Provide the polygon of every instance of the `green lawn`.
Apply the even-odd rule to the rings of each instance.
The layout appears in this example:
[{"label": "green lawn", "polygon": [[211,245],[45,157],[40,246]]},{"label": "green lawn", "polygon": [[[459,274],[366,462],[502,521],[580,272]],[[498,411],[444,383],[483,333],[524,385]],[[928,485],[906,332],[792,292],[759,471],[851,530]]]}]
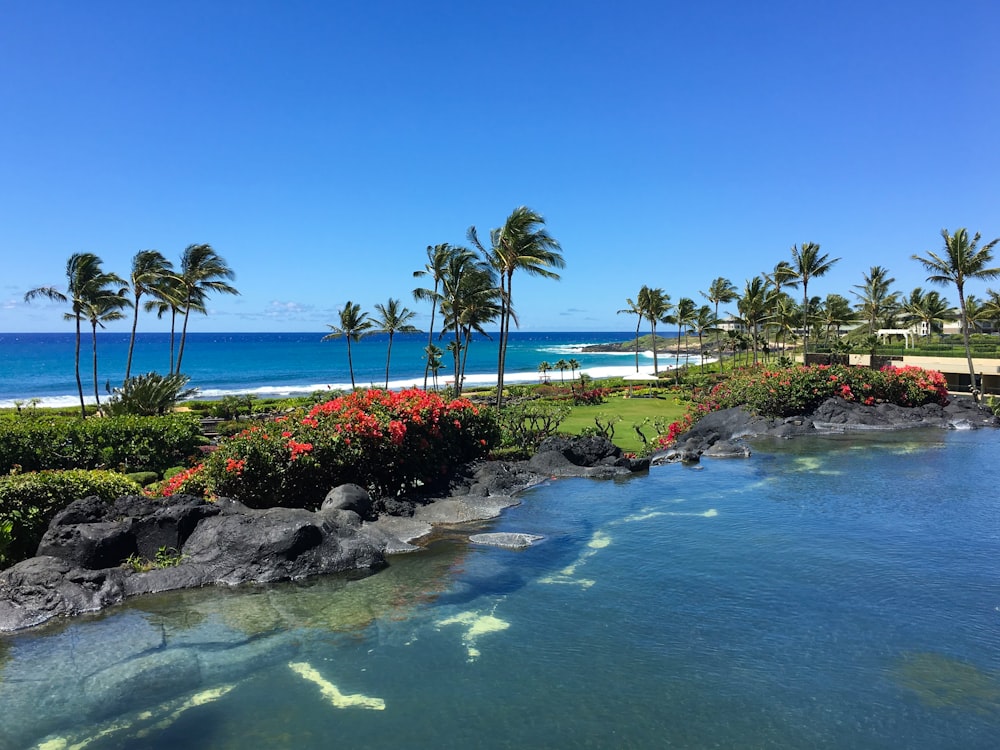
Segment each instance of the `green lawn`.
[{"label": "green lawn", "polygon": [[[560,424],[559,431],[570,434],[578,434],[588,427],[595,427],[595,415],[607,416],[616,415],[622,418],[615,425],[613,442],[625,451],[636,452],[642,449],[642,444],[633,427],[647,418],[651,420],[660,419],[668,423],[678,419],[685,413],[686,403],[677,403],[673,395],[662,398],[624,398],[619,395],[613,395],[604,404],[589,406],[574,406],[569,416]],[[655,432],[651,424],[642,429],[647,437],[652,438]]]}]

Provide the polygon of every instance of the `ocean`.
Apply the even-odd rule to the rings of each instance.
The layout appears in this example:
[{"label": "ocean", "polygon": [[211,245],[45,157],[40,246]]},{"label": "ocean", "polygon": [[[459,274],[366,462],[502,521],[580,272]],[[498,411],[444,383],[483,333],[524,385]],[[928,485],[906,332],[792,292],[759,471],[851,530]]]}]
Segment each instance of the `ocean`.
[{"label": "ocean", "polygon": [[[251,394],[261,397],[301,396],[320,390],[351,388],[345,339],[322,341],[323,332],[274,333],[217,333],[189,332],[181,370],[191,378],[190,386],[199,389],[197,399],[216,399],[233,394]],[[13,407],[15,403],[38,399],[39,406],[71,406],[78,403],[73,364],[74,333],[0,333],[0,407]],[[576,359],[586,374],[599,377],[635,371],[635,353],[583,353],[585,345],[626,341],[633,337],[629,332],[547,333],[511,332],[508,348],[505,383],[538,382],[540,362]],[[425,334],[396,335],[393,340],[389,387],[423,386]],[[388,335],[374,333],[351,346],[355,380],[358,386],[384,386]],[[121,385],[125,369],[130,334],[98,332],[98,392],[104,399],[107,386]],[[153,371],[168,373],[170,366],[169,333],[138,333],[132,367],[132,375]],[[497,342],[480,336],[471,345],[466,370],[466,386],[496,384]],[[93,403],[92,338],[88,331],[81,344],[81,369],[86,400]],[[451,354],[444,351],[438,384],[445,386],[452,376]],[[651,352],[640,352],[639,366],[644,373],[653,371]],[[658,366],[664,370],[676,364],[672,355],[659,351]],[[570,371],[548,373],[552,381],[570,377]],[[436,339],[434,343],[444,350],[449,339]],[[677,333],[658,334],[668,338]]]}]

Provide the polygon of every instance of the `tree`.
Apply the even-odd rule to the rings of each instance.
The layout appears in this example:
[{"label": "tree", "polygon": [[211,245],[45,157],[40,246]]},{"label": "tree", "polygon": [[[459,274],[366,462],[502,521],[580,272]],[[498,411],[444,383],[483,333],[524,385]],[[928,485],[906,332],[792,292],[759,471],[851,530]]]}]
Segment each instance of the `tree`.
[{"label": "tree", "polygon": [[63,293],[54,287],[40,287],[29,290],[24,296],[25,303],[41,297],[60,302],[70,302],[71,312],[64,315],[65,320],[75,320],[75,341],[74,364],[82,417],[86,417],[86,412],[80,368],[81,329],[86,310],[86,305],[92,300],[101,296],[109,287],[125,285],[125,281],[115,274],[103,272],[101,259],[93,253],[74,253],[69,259],[66,266],[67,292]]},{"label": "tree", "polygon": [[580,363],[575,359],[572,358],[568,360],[567,364],[571,372],[571,390],[575,390],[574,382],[575,380],[575,374],[576,370],[580,369]]},{"label": "tree", "polygon": [[666,322],[672,306],[669,295],[665,294],[661,288],[651,288],[644,285],[639,291],[637,303],[642,312],[642,316],[649,322],[651,327],[652,347],[654,366],[654,374],[658,374],[658,364],[656,326],[658,322]]},{"label": "tree", "polygon": [[674,370],[675,376],[675,384],[679,382],[681,341],[686,329],[690,327],[697,315],[697,309],[693,300],[686,297],[681,297],[678,302],[671,320],[677,325],[677,353]]},{"label": "tree", "polygon": [[[440,304],[441,299],[438,291],[451,262],[452,257],[458,249],[451,247],[447,242],[432,246],[428,245],[426,251],[428,262],[422,269],[413,272],[413,278],[428,276],[433,280],[433,288],[417,288],[413,290],[414,299],[418,301],[432,301],[431,320],[428,335],[428,346],[432,346],[436,312]],[[424,390],[427,389],[428,374],[430,370],[430,358],[425,366],[424,383]]]},{"label": "tree", "polygon": [[128,351],[124,381],[128,380],[130,375],[140,307],[140,299],[145,294],[155,295],[155,290],[172,272],[173,268],[172,263],[157,250],[141,250],[133,258],[130,279],[133,298],[132,305],[134,313]]},{"label": "tree", "polygon": [[432,375],[434,388],[436,391],[438,388],[438,372],[443,366],[441,358],[442,350],[434,344],[431,344],[426,347],[425,352],[429,369]]},{"label": "tree", "polygon": [[[738,297],[737,289],[729,279],[720,276],[713,280],[708,291],[699,293],[711,302],[714,306],[714,316],[717,322],[719,318],[719,306],[721,302],[727,304],[736,300]],[[716,346],[720,359],[720,372],[721,370],[722,344],[721,341],[721,328],[716,328]]]},{"label": "tree", "polygon": [[179,278],[184,300],[183,304],[184,316],[175,373],[180,373],[185,345],[188,320],[191,311],[205,312],[204,304],[210,292],[238,295],[239,291],[225,281],[233,279],[235,274],[209,244],[193,244],[186,248],[182,256]]},{"label": "tree", "polygon": [[955,284],[959,299],[959,308],[963,339],[970,379],[970,387],[974,399],[978,402],[980,398],[970,346],[965,285],[969,279],[993,279],[1000,275],[1000,268],[988,266],[992,261],[992,249],[1000,242],[1000,238],[992,240],[982,247],[977,247],[982,235],[977,232],[970,241],[966,228],[959,228],[952,236],[946,228],[941,230],[944,246],[942,253],[928,252],[924,257],[914,254],[912,258],[922,264],[929,273],[927,281],[940,285]]},{"label": "tree", "polygon": [[495,274],[489,266],[481,262],[473,262],[463,271],[456,293],[443,300],[442,308],[444,313],[443,331],[455,330],[459,333],[461,357],[457,361],[456,380],[457,386],[456,395],[460,395],[463,387],[466,364],[474,333],[478,333],[486,338],[491,339],[484,326],[497,320],[500,314],[500,294],[496,282]]},{"label": "tree", "polygon": [[[170,328],[169,349],[170,355],[168,372],[173,373],[175,369],[175,350],[176,322],[184,304],[185,294],[178,276],[171,274],[162,278],[148,289],[151,299],[145,302],[143,307],[146,312],[155,312],[159,320],[169,311],[171,324]],[[191,308],[197,312],[206,312],[201,301],[196,300],[189,303]]]},{"label": "tree", "polygon": [[[718,320],[711,307],[707,305],[702,305],[697,309],[695,317],[691,324],[693,329],[698,337],[700,357],[700,368],[703,373],[705,369],[705,360],[703,336],[706,332],[717,331]],[[720,352],[720,372],[721,370],[721,350]]]},{"label": "tree", "polygon": [[803,356],[804,362],[808,351],[808,341],[810,313],[810,299],[808,295],[808,284],[811,279],[823,276],[841,259],[837,258],[830,259],[828,254],[820,254],[820,245],[816,243],[805,242],[800,249],[796,244],[792,248],[792,261],[789,279],[801,284],[803,293],[803,305],[802,310],[804,335],[803,340]]},{"label": "tree", "polygon": [[408,322],[417,314],[404,307],[400,307],[400,300],[390,297],[386,305],[376,304],[375,309],[380,316],[373,321],[377,332],[388,334],[385,387],[387,390],[389,382],[390,361],[393,338],[396,333],[419,333],[418,329]]},{"label": "tree", "polygon": [[[96,405],[100,408],[98,381],[97,327],[104,328],[106,323],[121,320],[125,316],[120,310],[133,304],[125,297],[126,287],[115,290],[106,287],[102,289],[95,289],[93,294],[83,304],[84,315],[91,324],[92,337],[93,386]],[[115,277],[115,283],[126,283],[119,277]]]},{"label": "tree", "polygon": [[864,283],[853,287],[860,291],[852,292],[857,299],[856,308],[863,318],[867,321],[870,334],[875,334],[880,325],[881,321],[898,309],[899,292],[890,292],[890,286],[896,280],[888,275],[888,270],[883,266],[871,266],[868,273],[864,274]]},{"label": "tree", "polygon": [[540,382],[547,382],[548,380],[547,373],[552,369],[552,365],[547,361],[542,361],[538,366],[538,370],[541,376],[540,378]]},{"label": "tree", "polygon": [[758,276],[746,282],[743,295],[737,300],[737,304],[741,319],[748,333],[753,353],[753,363],[756,364],[758,360],[758,349],[759,333],[761,326],[765,321],[770,308],[773,291],[762,277]]},{"label": "tree", "polygon": [[566,369],[569,369],[569,365],[565,359],[558,359],[554,366],[558,371],[559,369],[560,373],[561,383],[564,384],[564,373]]},{"label": "tree", "polygon": [[827,294],[820,309],[820,317],[826,334],[825,338],[828,342],[831,329],[835,330],[839,340],[842,327],[854,322],[856,318],[848,300],[839,294]]},{"label": "tree", "polygon": [[955,320],[958,316],[957,311],[950,304],[947,299],[943,298],[937,291],[932,290],[925,292],[921,287],[917,287],[910,294],[901,307],[907,323],[920,322],[926,327],[926,335],[928,339],[935,330],[942,331],[944,322]]},{"label": "tree", "polygon": [[626,300],[628,307],[617,311],[617,314],[633,314],[637,316],[637,321],[635,339],[635,366],[636,372],[639,372],[639,348],[640,338],[639,336],[640,328],[643,318],[643,312],[639,304],[628,297]]},{"label": "tree", "polygon": [[485,261],[478,261],[475,254],[465,248],[453,248],[441,281],[441,290],[439,302],[444,320],[442,327],[442,334],[450,330],[454,336],[447,348],[453,355],[455,379],[455,396],[460,395],[462,388],[462,354],[464,349],[462,324],[460,319],[464,302],[463,298],[469,291],[468,276],[477,270],[482,271],[486,268]]},{"label": "tree", "polygon": [[353,370],[353,365],[351,345],[352,341],[357,342],[373,328],[373,323],[365,312],[361,311],[360,305],[348,300],[345,304],[344,308],[339,311],[339,325],[326,324],[332,332],[323,337],[323,341],[334,339],[344,336],[347,342],[347,351],[352,389],[356,389],[356,385]]},{"label": "tree", "polygon": [[498,361],[498,385],[496,406],[502,406],[504,372],[510,324],[513,314],[512,278],[515,272],[519,270],[531,275],[558,280],[560,275],[553,269],[562,269],[565,265],[559,244],[544,227],[545,221],[541,215],[526,207],[522,206],[515,209],[500,228],[492,230],[490,234],[491,245],[488,252],[480,243],[474,226],[468,230],[469,240],[486,258],[499,275],[501,306]]}]

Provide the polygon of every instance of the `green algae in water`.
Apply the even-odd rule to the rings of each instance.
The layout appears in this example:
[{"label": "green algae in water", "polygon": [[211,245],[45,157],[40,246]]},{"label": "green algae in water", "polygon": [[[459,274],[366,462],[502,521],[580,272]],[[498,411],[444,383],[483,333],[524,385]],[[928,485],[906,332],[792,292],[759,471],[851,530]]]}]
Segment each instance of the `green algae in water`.
[{"label": "green algae in water", "polygon": [[982,715],[1000,713],[1000,674],[981,670],[972,664],[937,653],[916,653],[905,656],[894,671],[897,680],[904,687],[914,692],[925,705],[937,708],[953,708],[973,711]]}]

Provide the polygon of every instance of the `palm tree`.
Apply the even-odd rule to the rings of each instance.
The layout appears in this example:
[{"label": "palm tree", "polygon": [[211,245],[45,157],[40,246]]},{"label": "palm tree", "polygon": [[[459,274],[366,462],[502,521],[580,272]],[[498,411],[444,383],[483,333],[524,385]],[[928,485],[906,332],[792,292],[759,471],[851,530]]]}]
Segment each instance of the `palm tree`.
[{"label": "palm tree", "polygon": [[224,280],[232,280],[235,274],[209,244],[193,244],[186,248],[182,256],[180,274],[180,286],[184,293],[183,304],[184,316],[175,373],[180,373],[186,338],[188,320],[191,311],[205,312],[204,304],[209,293],[214,292],[237,295],[239,291]]},{"label": "palm tree", "polygon": [[101,259],[93,253],[74,253],[69,259],[66,266],[67,292],[63,293],[54,287],[40,287],[29,290],[24,296],[25,303],[39,297],[61,302],[70,302],[71,312],[64,315],[65,320],[75,320],[75,343],[74,364],[82,417],[86,417],[86,412],[80,367],[81,328],[87,304],[100,296],[111,286],[124,285],[125,281],[115,274],[103,272]]},{"label": "palm tree", "polygon": [[347,342],[347,351],[352,389],[356,389],[356,385],[353,370],[353,365],[351,345],[352,341],[357,342],[372,329],[373,325],[367,314],[361,311],[360,305],[347,300],[343,309],[339,311],[339,326],[327,324],[332,332],[323,337],[323,341],[334,339],[344,336]]},{"label": "palm tree", "polygon": [[831,329],[835,330],[839,340],[842,327],[855,321],[856,317],[850,306],[850,302],[844,297],[838,294],[828,294],[821,305],[820,312],[821,319],[825,332],[825,338],[828,342]]},{"label": "palm tree", "polygon": [[443,300],[442,308],[444,315],[443,331],[455,329],[459,332],[461,357],[456,363],[459,368],[456,372],[457,395],[461,394],[467,361],[474,333],[478,333],[486,338],[491,339],[484,326],[497,320],[501,312],[500,295],[493,270],[486,264],[479,262],[472,262],[462,273],[456,293]]},{"label": "palm tree", "polygon": [[492,230],[490,234],[491,246],[488,252],[480,243],[474,226],[468,230],[469,240],[488,260],[500,277],[501,310],[498,363],[497,407],[502,405],[504,371],[510,323],[513,313],[512,279],[515,271],[520,270],[532,275],[553,279],[560,279],[556,270],[565,266],[559,243],[544,229],[545,220],[540,214],[526,207],[522,206],[515,209],[500,228]]},{"label": "palm tree", "polygon": [[927,280],[936,284],[954,284],[958,293],[963,338],[973,398],[978,402],[979,396],[969,337],[967,307],[964,289],[967,281],[971,279],[993,279],[1000,275],[1000,268],[988,267],[992,260],[992,251],[1000,239],[994,239],[981,248],[977,247],[982,235],[977,232],[970,241],[966,228],[960,228],[951,236],[946,228],[941,230],[941,235],[944,241],[944,252],[940,254],[928,252],[926,256],[913,255],[912,258],[922,264],[929,273]]},{"label": "palm tree", "polygon": [[395,333],[419,333],[418,329],[409,323],[417,314],[404,307],[400,307],[400,300],[390,297],[386,305],[376,304],[375,309],[380,316],[373,321],[376,327],[375,331],[388,334],[385,388],[388,389],[391,351],[393,340]]},{"label": "palm tree", "polygon": [[482,270],[485,266],[485,261],[478,261],[475,254],[466,248],[453,248],[441,280],[441,292],[439,296],[439,302],[444,320],[442,327],[442,334],[450,329],[455,336],[447,348],[453,355],[455,379],[455,397],[461,393],[462,361],[463,344],[462,337],[462,325],[460,319],[463,295],[469,290],[465,278],[475,270]]},{"label": "palm tree", "polygon": [[[132,305],[125,295],[127,288],[122,288],[117,290],[106,288],[98,290],[84,302],[83,309],[84,314],[91,324],[92,337],[93,383],[96,406],[100,408],[98,381],[97,330],[98,326],[104,328],[106,323],[120,320],[125,317],[121,310]],[[125,283],[120,277],[116,277],[116,283]]]},{"label": "palm tree", "polygon": [[898,308],[898,299],[899,293],[889,291],[891,285],[896,279],[889,277],[887,268],[878,265],[871,266],[868,273],[864,274],[864,283],[853,287],[859,291],[851,293],[859,299],[856,308],[867,321],[870,334],[875,334],[880,322],[893,311]]},{"label": "palm tree", "polygon": [[560,359],[555,363],[554,367],[560,371],[561,382],[564,386],[564,374],[565,370],[569,368],[567,361],[564,359]]},{"label": "palm tree", "polygon": [[645,285],[640,289],[637,299],[637,304],[642,312],[642,316],[649,322],[651,327],[652,347],[654,366],[654,374],[658,374],[658,364],[656,326],[657,322],[666,322],[668,314],[673,307],[670,301],[670,297],[660,288],[651,288]]},{"label": "palm tree", "polygon": [[[702,305],[697,309],[696,314],[691,324],[692,327],[698,337],[700,357],[700,368],[703,373],[705,370],[705,359],[703,339],[704,334],[711,331],[718,331],[717,325],[718,320],[711,307],[707,305]],[[720,353],[720,372],[721,370],[721,351]]]},{"label": "palm tree", "polygon": [[639,346],[640,338],[639,336],[640,328],[643,318],[643,313],[638,303],[629,298],[626,299],[628,307],[617,311],[617,314],[635,314],[637,317],[637,321],[635,339],[635,364],[636,372],[639,372]]},{"label": "palm tree", "polygon": [[[714,306],[714,315],[717,322],[719,318],[719,306],[721,302],[727,304],[736,300],[738,297],[737,289],[729,279],[719,276],[710,285],[708,292],[700,292],[700,294],[711,302]],[[721,370],[722,346],[721,339],[721,328],[716,328],[716,346],[720,359],[720,372]]]},{"label": "palm tree", "polygon": [[773,294],[773,290],[762,277],[758,276],[746,282],[743,295],[737,300],[737,304],[741,319],[745,326],[751,342],[754,365],[758,360],[758,348],[760,326],[766,321],[767,313],[771,306],[771,298]]},{"label": "palm tree", "polygon": [[689,328],[691,324],[697,315],[697,310],[693,300],[683,296],[677,303],[674,313],[671,317],[671,321],[677,325],[677,353],[674,370],[675,378],[675,384],[679,383],[680,361],[680,355],[682,336],[687,328]]},{"label": "palm tree", "polygon": [[134,315],[133,319],[124,380],[128,380],[130,376],[138,320],[140,308],[140,299],[145,294],[155,295],[154,291],[166,276],[170,275],[173,269],[172,263],[157,250],[144,250],[137,253],[133,259],[130,279],[133,296],[133,303]]},{"label": "palm tree", "polygon": [[795,325],[798,319],[798,306],[787,293],[779,292],[774,288],[770,293],[772,306],[768,316],[769,320],[765,328],[771,328],[775,330],[775,346],[781,350],[781,356],[784,356],[786,345],[789,338],[795,338]]},{"label": "palm tree", "polygon": [[912,291],[902,307],[907,322],[919,322],[925,325],[927,338],[936,330],[940,330],[944,322],[958,318],[957,312],[950,304],[947,299],[943,298],[936,290],[925,291],[919,286]]},{"label": "palm tree", "polygon": [[807,360],[810,313],[810,299],[808,295],[808,284],[811,279],[823,276],[841,259],[837,258],[830,259],[828,254],[820,254],[820,244],[805,241],[800,249],[797,245],[793,245],[791,270],[788,278],[796,283],[801,283],[803,294],[803,362]]},{"label": "palm tree", "polygon": [[[428,346],[431,346],[433,338],[436,311],[441,301],[438,290],[448,269],[451,258],[455,253],[457,249],[451,247],[447,242],[432,246],[428,245],[426,251],[428,262],[424,268],[413,272],[413,277],[430,276],[433,282],[433,288],[417,288],[413,290],[414,299],[418,301],[432,301],[431,320],[428,335]],[[424,390],[426,390],[431,361],[428,357],[425,367],[424,382]]]},{"label": "palm tree", "polygon": [[575,380],[575,373],[577,369],[580,369],[580,363],[575,359],[572,358],[568,360],[567,364],[571,372],[571,390],[575,390],[574,382]]},{"label": "palm tree", "polygon": [[429,344],[425,351],[429,369],[432,374],[434,389],[438,391],[438,373],[442,366],[441,356],[442,350],[434,344]]},{"label": "palm tree", "polygon": [[542,361],[538,366],[538,370],[540,374],[540,382],[548,382],[547,373],[552,369],[552,365],[547,361]]},{"label": "palm tree", "polygon": [[966,318],[970,327],[969,334],[981,332],[982,328],[981,324],[990,320],[992,312],[988,301],[982,301],[975,296],[970,294],[966,299]]},{"label": "palm tree", "polygon": [[[147,312],[155,312],[158,319],[169,312],[171,322],[169,344],[170,357],[168,373],[173,373],[175,369],[175,352],[176,322],[184,304],[185,292],[181,286],[179,277],[169,273],[148,289],[151,299],[144,302],[143,309]],[[203,304],[196,300],[190,303],[191,308],[197,312],[205,312]]]}]

